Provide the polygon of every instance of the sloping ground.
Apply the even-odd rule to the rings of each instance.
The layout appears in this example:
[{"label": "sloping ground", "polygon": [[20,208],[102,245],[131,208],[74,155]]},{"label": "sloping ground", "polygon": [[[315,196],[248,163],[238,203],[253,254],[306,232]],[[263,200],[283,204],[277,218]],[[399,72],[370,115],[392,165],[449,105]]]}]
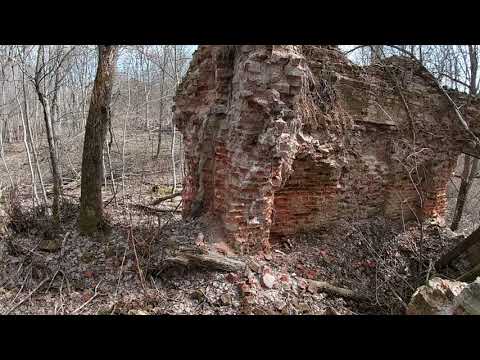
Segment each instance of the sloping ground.
[{"label": "sloping ground", "polygon": [[[187,222],[180,220],[177,213],[164,213],[159,225],[155,225],[156,217],[134,213],[130,216],[115,216],[111,234],[96,240],[80,236],[75,229],[77,208],[75,202],[65,212],[68,222],[64,229],[62,249],[52,253],[39,250],[40,240],[49,234],[42,230],[40,219],[0,243],[0,313],[25,314],[334,314],[403,313],[403,308],[416,288],[435,273],[429,264],[433,264],[444,248],[454,240],[442,234],[435,225],[425,226],[422,243],[419,228],[395,229],[380,220],[368,223],[342,223],[327,235],[311,233],[274,244],[272,252],[242,258],[248,265],[247,269],[234,273],[224,273],[173,265],[164,261],[179,244],[193,245],[201,240],[210,246],[210,230],[199,221]],[[309,283],[309,279],[320,280],[361,293],[370,299],[360,301],[321,292]],[[216,248],[219,253],[228,253],[228,249],[217,244]]]}]

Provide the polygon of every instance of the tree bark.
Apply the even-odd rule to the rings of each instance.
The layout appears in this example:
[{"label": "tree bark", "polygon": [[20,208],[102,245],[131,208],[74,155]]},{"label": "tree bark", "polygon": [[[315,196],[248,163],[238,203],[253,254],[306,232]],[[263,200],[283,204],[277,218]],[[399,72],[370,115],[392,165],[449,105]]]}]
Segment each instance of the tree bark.
[{"label": "tree bark", "polygon": [[[456,206],[451,226],[451,230],[455,231],[457,230],[462,217],[465,204],[470,189],[472,185],[477,172],[479,159],[477,158],[472,159],[469,155],[465,155],[465,159],[459,191],[457,198]],[[477,48],[472,45],[468,45],[468,49],[470,65],[469,93],[471,96],[475,96],[477,92],[477,82],[478,60]]]},{"label": "tree bark", "polygon": [[43,112],[46,129],[47,139],[49,150],[50,162],[52,171],[53,183],[53,190],[52,213],[53,217],[54,225],[58,226],[60,223],[60,198],[62,194],[62,185],[59,168],[58,161],[57,150],[55,144],[53,132],[52,127],[52,120],[50,110],[50,105],[47,99],[41,91],[39,87],[37,87],[37,93],[41,104],[43,108]]},{"label": "tree bark", "polygon": [[81,232],[85,234],[92,234],[104,228],[105,223],[101,188],[102,184],[102,162],[103,148],[107,129],[110,119],[110,106],[112,95],[112,89],[115,70],[118,47],[113,45],[98,45],[98,64],[86,125],[82,162],[81,185],[81,196],[80,219],[79,224]]},{"label": "tree bark", "polygon": [[[40,203],[36,187],[36,180],[33,166],[31,156],[28,138],[28,133],[27,131],[28,127],[25,118],[27,116],[25,112],[29,109],[24,110],[18,96],[17,87],[14,82],[15,99],[17,103],[19,110],[20,114],[19,115],[21,119],[22,123],[23,135],[23,140],[31,175],[32,187],[32,206],[35,207],[35,205]],[[15,82],[15,73],[13,65],[12,67],[12,77]],[[26,101],[25,97],[24,99],[25,103]]]},{"label": "tree bark", "polygon": [[124,206],[126,206],[125,195],[125,150],[126,142],[127,120],[128,122],[130,116],[131,100],[130,82],[129,77],[130,76],[129,72],[129,68],[127,67],[126,71],[127,85],[127,89],[128,99],[126,112],[124,116],[123,128],[122,151],[122,190],[123,202]]},{"label": "tree bark", "polygon": [[[176,176],[175,153],[175,135],[176,127],[172,116],[171,124],[172,130],[171,154],[172,170],[173,183],[172,188],[172,193],[173,195],[176,191],[177,184],[176,180]],[[177,67],[177,55],[176,46],[175,44],[173,48],[174,52],[174,64],[175,86],[175,92],[178,87],[179,81]]]},{"label": "tree bark", "polygon": [[25,74],[22,74],[22,88],[23,92],[24,112],[25,116],[24,117],[24,125],[26,128],[27,139],[30,144],[35,165],[36,172],[39,179],[43,197],[43,201],[46,208],[48,205],[48,201],[45,187],[41,171],[34,140],[32,133],[30,121],[29,116],[29,111],[28,102],[27,89],[25,79]]},{"label": "tree bark", "polygon": [[[4,127],[2,131],[2,125],[0,122],[0,156],[2,160],[7,175],[8,175],[12,188],[12,190],[15,186],[7,164],[4,157],[4,150],[3,143],[5,126]],[[2,67],[2,104],[2,108],[4,108],[6,104],[5,89],[5,75]],[[7,120],[7,116],[3,113],[4,120],[3,123],[6,124]]]},{"label": "tree bark", "polygon": [[458,229],[463,213],[464,208],[467,198],[469,192],[477,172],[478,168],[479,159],[476,158],[472,160],[469,155],[465,155],[464,169],[463,170],[461,181],[454,214],[451,226],[451,230],[455,231]]},{"label": "tree bark", "polygon": [[377,63],[382,60],[383,54],[383,46],[381,45],[375,45],[371,46],[371,56],[370,63],[372,64]]},{"label": "tree bark", "polygon": [[60,223],[60,204],[62,192],[62,185],[61,176],[59,168],[58,158],[54,135],[53,124],[51,109],[51,104],[46,95],[45,81],[43,79],[45,75],[42,76],[45,66],[46,68],[45,57],[45,50],[43,45],[41,45],[38,50],[35,73],[34,83],[38,98],[43,109],[43,116],[45,124],[52,173],[53,181],[53,190],[52,213],[54,227],[58,230]]},{"label": "tree bark", "polygon": [[161,149],[162,137],[162,126],[163,118],[164,106],[164,102],[165,74],[165,70],[164,70],[167,64],[166,47],[164,47],[163,52],[163,62],[162,75],[160,89],[160,100],[159,117],[158,140],[157,149],[156,153],[155,158],[158,159],[160,154]]}]

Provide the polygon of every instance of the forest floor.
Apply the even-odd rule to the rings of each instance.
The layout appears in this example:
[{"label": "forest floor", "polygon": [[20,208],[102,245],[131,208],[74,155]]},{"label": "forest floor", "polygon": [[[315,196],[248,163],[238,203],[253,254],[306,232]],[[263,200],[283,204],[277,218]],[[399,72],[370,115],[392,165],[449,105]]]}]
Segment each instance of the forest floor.
[{"label": "forest floor", "polygon": [[[171,171],[168,142],[163,145],[161,159],[151,158],[155,148],[154,138],[145,133],[131,134],[126,144],[125,169],[125,189],[121,185],[121,145],[112,146],[112,167],[117,188],[115,196],[108,178],[104,191],[105,208],[111,224],[111,231],[100,239],[81,236],[77,229],[79,198],[80,141],[63,150],[70,155],[64,157],[65,197],[60,247],[54,251],[42,250],[44,242],[51,240],[50,224],[46,217],[32,208],[28,164],[21,144],[11,145],[4,150],[11,173],[22,179],[15,198],[11,199],[9,212],[13,221],[10,225],[10,235],[0,240],[0,314],[330,314],[402,314],[414,290],[435,274],[433,264],[444,251],[458,240],[447,230],[434,224],[424,224],[422,232],[416,223],[398,227],[379,219],[367,222],[358,222],[347,218],[327,232],[303,234],[272,244],[272,252],[242,257],[248,266],[245,270],[234,272],[218,272],[164,263],[174,244],[194,245],[202,237],[207,245],[213,245],[210,232],[201,219],[186,221],[180,217],[181,202],[179,197],[162,202],[157,213],[146,212],[136,205],[147,205],[157,198],[171,192]],[[365,299],[355,300],[321,292],[310,284],[309,280],[325,281],[333,285],[349,289],[363,295]],[[40,153],[44,173],[49,174],[44,148]],[[177,174],[181,180],[181,167],[178,163]],[[8,180],[4,173],[0,180],[5,184]],[[225,249],[218,246],[216,252],[225,253]]]},{"label": "forest floor", "polygon": [[[39,247],[42,238],[41,225],[35,223],[26,215],[32,225],[0,243],[0,314],[339,314],[401,314],[413,291],[434,274],[431,266],[445,248],[451,246],[454,240],[435,225],[426,226],[421,249],[418,227],[414,226],[399,234],[382,221],[340,225],[328,236],[312,233],[302,235],[274,245],[271,253],[242,257],[248,265],[245,271],[224,273],[173,265],[164,266],[163,259],[169,254],[169,246],[174,243],[194,244],[200,233],[209,234],[201,220],[186,222],[173,213],[161,227],[120,221],[112,223],[112,232],[101,240],[81,236],[76,229],[76,214],[79,206],[70,205],[63,213],[72,216],[63,229],[61,249],[55,252],[41,251]],[[318,292],[307,283],[306,279],[326,281],[333,285],[351,289],[364,295],[369,299],[359,301]],[[273,281],[267,285],[263,276],[268,271]],[[207,234],[204,242],[210,242]]]}]

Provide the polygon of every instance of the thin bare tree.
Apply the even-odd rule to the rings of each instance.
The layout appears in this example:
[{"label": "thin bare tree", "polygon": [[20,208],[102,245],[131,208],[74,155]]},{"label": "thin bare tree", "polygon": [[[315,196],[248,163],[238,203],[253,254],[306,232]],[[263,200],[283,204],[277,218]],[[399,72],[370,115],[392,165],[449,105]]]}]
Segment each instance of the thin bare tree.
[{"label": "thin bare tree", "polygon": [[80,219],[79,223],[81,232],[87,234],[91,234],[103,229],[107,225],[104,217],[101,185],[102,187],[102,158],[107,128],[111,118],[110,111],[110,105],[112,97],[112,89],[118,51],[118,46],[112,45],[98,45],[98,60],[97,71],[94,84],[86,126],[82,162],[81,187],[80,214]]},{"label": "thin bare tree", "polygon": [[[461,177],[461,181],[458,193],[453,219],[450,227],[454,232],[458,229],[463,213],[466,201],[479,167],[479,158],[473,158],[469,155],[465,154],[464,156],[463,169]],[[469,87],[469,96],[476,96],[478,91],[478,68],[479,62],[478,45],[468,45],[468,59],[464,65],[469,67],[469,71],[467,71],[467,76]]]}]

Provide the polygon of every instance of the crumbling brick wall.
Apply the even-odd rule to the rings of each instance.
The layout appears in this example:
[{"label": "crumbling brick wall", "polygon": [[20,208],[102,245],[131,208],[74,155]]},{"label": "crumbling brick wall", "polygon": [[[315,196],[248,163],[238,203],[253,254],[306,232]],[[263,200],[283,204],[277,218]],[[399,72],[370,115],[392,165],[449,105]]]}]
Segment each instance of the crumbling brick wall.
[{"label": "crumbling brick wall", "polygon": [[[270,238],[325,228],[341,218],[363,219],[376,216],[405,220],[424,217],[444,218],[446,207],[446,187],[458,155],[467,148],[474,151],[468,136],[461,126],[451,105],[428,72],[413,61],[400,57],[387,58],[384,63],[365,67],[355,66],[336,47],[322,46],[275,45],[237,46],[200,46],[194,56],[189,70],[175,97],[174,120],[184,139],[186,172],[183,191],[183,213],[185,217],[203,216],[219,223],[228,241],[246,251],[268,246]],[[474,132],[480,131],[479,101],[449,90],[450,96],[459,104],[463,104],[461,111]]]}]

